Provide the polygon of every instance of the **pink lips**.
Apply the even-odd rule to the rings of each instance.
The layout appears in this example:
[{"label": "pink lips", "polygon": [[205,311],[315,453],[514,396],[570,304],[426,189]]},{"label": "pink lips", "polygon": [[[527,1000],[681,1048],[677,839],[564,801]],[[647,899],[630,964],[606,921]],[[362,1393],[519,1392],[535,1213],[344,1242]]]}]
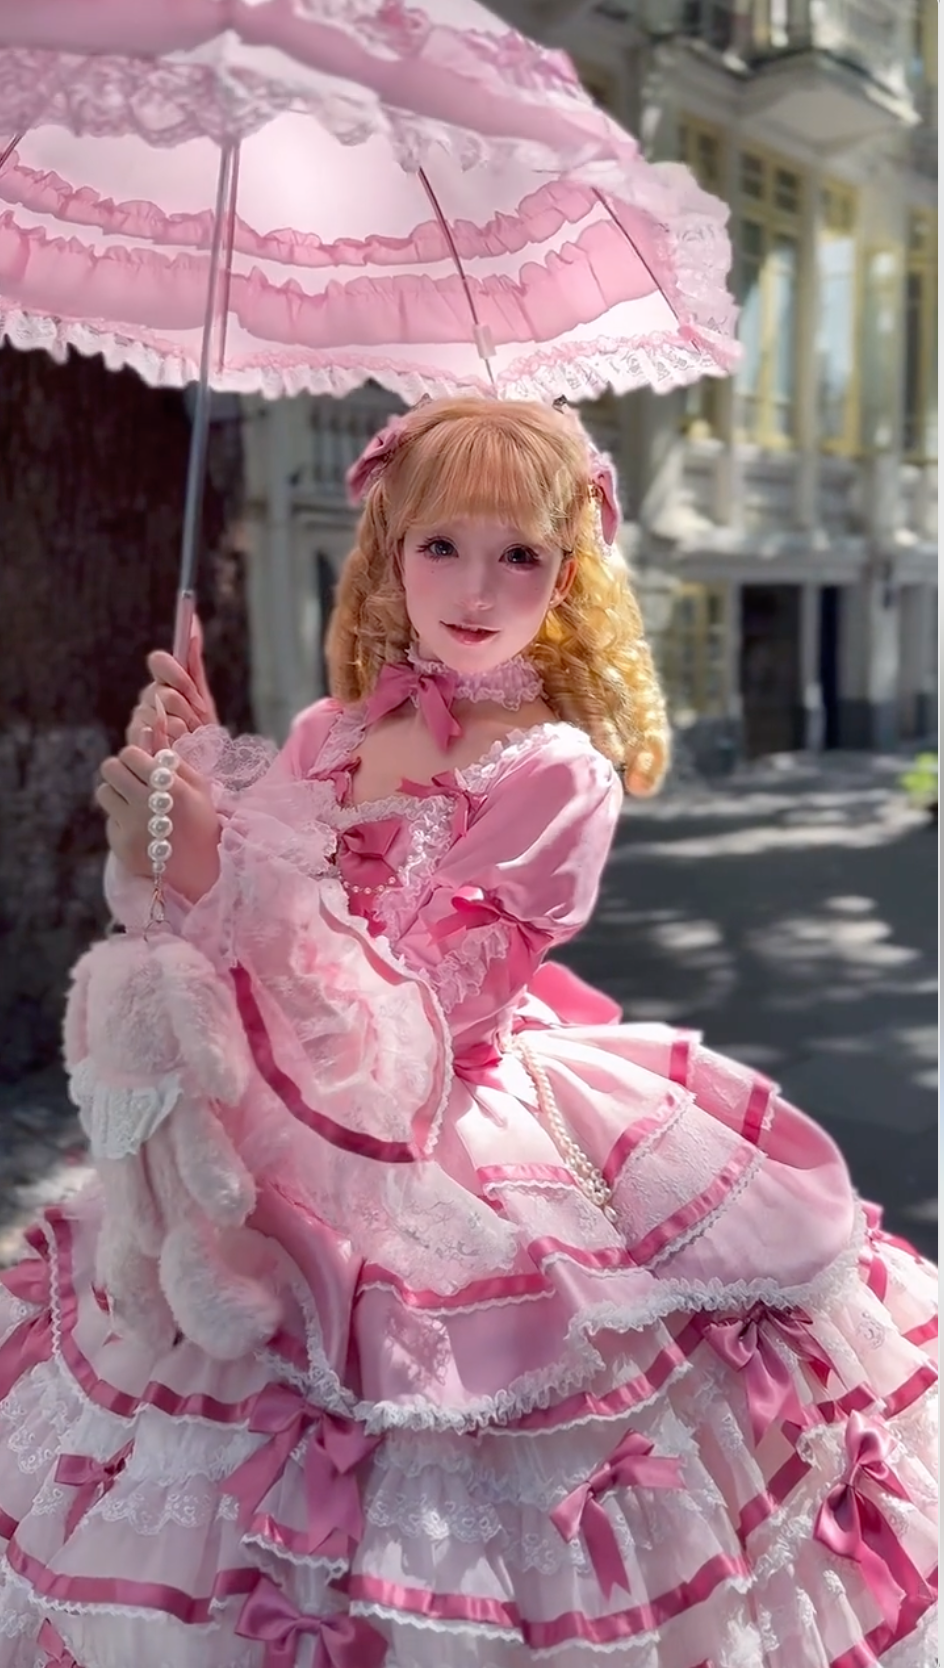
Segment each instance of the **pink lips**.
[{"label": "pink lips", "polygon": [[497,634],[493,629],[460,625],[446,624],[446,628],[458,641],[469,645],[482,643]]}]

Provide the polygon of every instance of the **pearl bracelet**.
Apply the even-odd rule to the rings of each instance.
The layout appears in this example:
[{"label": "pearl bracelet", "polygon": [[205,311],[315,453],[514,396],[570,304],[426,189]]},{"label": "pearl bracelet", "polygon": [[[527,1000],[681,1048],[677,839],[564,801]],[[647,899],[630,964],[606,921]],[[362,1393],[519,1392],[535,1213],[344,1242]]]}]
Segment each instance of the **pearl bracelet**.
[{"label": "pearl bracelet", "polygon": [[149,780],[148,808],[149,812],[148,831],[150,838],[147,854],[152,870],[154,886],[147,927],[164,924],[165,916],[163,877],[172,854],[171,836],[173,831],[172,813],[174,804],[172,790],[180,760],[171,748],[163,748],[156,754]]}]

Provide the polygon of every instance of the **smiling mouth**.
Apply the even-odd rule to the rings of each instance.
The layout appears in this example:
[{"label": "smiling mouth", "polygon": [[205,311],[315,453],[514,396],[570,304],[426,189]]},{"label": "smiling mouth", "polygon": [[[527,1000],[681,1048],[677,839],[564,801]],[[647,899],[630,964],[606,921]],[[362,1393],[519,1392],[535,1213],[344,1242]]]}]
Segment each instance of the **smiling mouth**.
[{"label": "smiling mouth", "polygon": [[494,629],[444,622],[446,629],[461,640],[466,642],[483,641],[498,634]]}]

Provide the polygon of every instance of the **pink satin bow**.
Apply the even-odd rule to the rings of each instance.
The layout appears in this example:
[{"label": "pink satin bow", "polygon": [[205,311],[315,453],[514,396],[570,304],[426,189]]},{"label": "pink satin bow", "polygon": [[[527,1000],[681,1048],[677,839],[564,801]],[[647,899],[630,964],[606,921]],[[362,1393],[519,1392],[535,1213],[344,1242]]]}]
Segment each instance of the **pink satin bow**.
[{"label": "pink satin bow", "polygon": [[420,671],[407,663],[389,663],[382,668],[377,684],[366,705],[365,714],[368,725],[377,722],[415,696],[419,710],[436,745],[444,752],[453,740],[463,733],[451,710],[458,684],[458,675],[445,667],[435,672]]},{"label": "pink satin bow", "polygon": [[[357,1543],[364,1532],[358,1485],[352,1472],[374,1449],[380,1438],[368,1436],[361,1426],[335,1418],[303,1401],[299,1392],[286,1385],[271,1384],[261,1392],[249,1424],[250,1431],[268,1434],[271,1438],[238,1468],[225,1487],[239,1502],[239,1522],[245,1526],[281,1475],[287,1461],[310,1425],[319,1426],[309,1443],[304,1462],[307,1509],[305,1552],[321,1551],[335,1535]],[[273,1538],[278,1538],[278,1525],[270,1524]]]},{"label": "pink satin bow", "polygon": [[[14,1328],[0,1347],[0,1402],[7,1397],[17,1380],[37,1365],[51,1358],[53,1347],[52,1317],[50,1307],[50,1272],[47,1258],[44,1253],[41,1257],[26,1257],[17,1265],[3,1273],[0,1282],[14,1298],[37,1307],[39,1313],[27,1317]],[[45,1254],[45,1242],[41,1241],[41,1248]]]},{"label": "pink satin bow", "polygon": [[831,1365],[810,1334],[811,1316],[800,1310],[782,1313],[757,1305],[744,1316],[721,1319],[708,1318],[703,1325],[705,1338],[717,1355],[743,1378],[753,1439],[757,1445],[777,1420],[793,1419],[802,1425],[804,1413],[790,1367],[776,1351],[769,1333],[777,1331],[825,1384],[829,1377]]},{"label": "pink satin bow", "polygon": [[468,831],[473,805],[473,796],[457,782],[454,772],[440,772],[427,783],[416,782],[411,779],[403,779],[400,786],[402,792],[419,799],[446,797],[453,803],[452,832],[453,841],[459,839]]},{"label": "pink satin bow", "polygon": [[681,1461],[673,1457],[653,1457],[653,1444],[641,1434],[631,1431],[625,1435],[608,1460],[584,1483],[575,1488],[551,1513],[551,1520],[564,1540],[572,1542],[582,1530],[590,1559],[604,1595],[608,1600],[614,1587],[619,1586],[629,1591],[627,1574],[614,1528],[598,1497],[616,1487],[681,1488],[683,1484]]},{"label": "pink satin bow", "polygon": [[454,1056],[453,1065],[456,1076],[462,1080],[477,1085],[485,1085],[491,1087],[501,1087],[501,1081],[498,1073],[503,1061],[503,1055],[492,1041],[482,1040],[469,1046]]},{"label": "pink satin bow", "polygon": [[133,1450],[134,1442],[130,1441],[109,1459],[102,1461],[86,1456],[70,1454],[60,1455],[55,1474],[56,1481],[77,1491],[66,1519],[65,1530],[66,1538],[71,1536],[84,1516],[114,1485],[123,1470]]},{"label": "pink satin bow", "polygon": [[386,885],[396,876],[396,869],[389,860],[389,855],[403,830],[401,818],[388,818],[351,827],[339,837],[337,853],[338,868],[346,884],[363,889],[373,890]]},{"label": "pink satin bow", "polygon": [[617,535],[621,518],[616,472],[611,459],[604,454],[593,451],[591,455],[591,484],[595,492],[599,507],[603,537],[607,545],[612,545]]},{"label": "pink satin bow", "polygon": [[59,1668],[80,1668],[55,1626],[48,1619],[43,1622],[37,1640],[38,1647],[44,1651],[49,1662]]},{"label": "pink satin bow", "polygon": [[355,462],[348,470],[345,477],[350,503],[360,504],[382,473],[391,457],[402,441],[405,424],[405,416],[395,415],[390,417],[384,427],[376,433]]},{"label": "pink satin bow", "polygon": [[354,776],[360,766],[360,758],[355,758],[342,765],[322,771],[316,771],[311,779],[318,781],[330,781],[334,788],[338,804],[342,806],[347,805],[350,795]]},{"label": "pink satin bow", "polygon": [[843,1479],[829,1493],[817,1516],[814,1536],[838,1556],[856,1561],[887,1623],[895,1625],[901,1605],[901,1594],[912,1595],[926,1590],[926,1583],[872,1497],[861,1490],[864,1482],[903,1501],[911,1500],[906,1489],[888,1464],[892,1442],[886,1430],[870,1424],[856,1411],[848,1419],[845,1436],[847,1464]]},{"label": "pink satin bow", "polygon": [[486,926],[508,918],[500,903],[489,893],[479,887],[467,886],[459,889],[451,898],[452,913],[443,917],[432,926],[431,936],[437,944],[461,931],[474,927]]},{"label": "pink satin bow", "polygon": [[270,1579],[262,1577],[246,1600],[236,1625],[237,1636],[264,1644],[266,1648],[263,1668],[297,1668],[299,1640],[306,1635],[317,1639],[314,1668],[381,1668],[387,1653],[387,1646],[380,1634],[364,1619],[344,1614],[304,1615]]}]

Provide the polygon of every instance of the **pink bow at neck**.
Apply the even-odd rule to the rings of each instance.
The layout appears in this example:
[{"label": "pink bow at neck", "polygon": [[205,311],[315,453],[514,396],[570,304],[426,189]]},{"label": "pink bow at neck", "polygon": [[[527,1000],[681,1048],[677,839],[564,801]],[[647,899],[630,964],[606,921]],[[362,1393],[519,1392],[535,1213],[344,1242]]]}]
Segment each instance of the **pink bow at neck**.
[{"label": "pink bow at neck", "polygon": [[388,664],[382,669],[376,686],[366,705],[365,714],[368,724],[373,724],[397,709],[413,697],[436,745],[445,753],[453,740],[462,735],[462,729],[451,712],[458,685],[458,675],[444,666],[436,671],[420,670],[409,664]]},{"label": "pink bow at neck", "polygon": [[598,1497],[613,1488],[643,1487],[656,1489],[679,1488],[683,1486],[681,1462],[678,1458],[653,1456],[653,1443],[639,1433],[630,1430],[622,1439],[609,1459],[583,1484],[574,1489],[551,1513],[551,1520],[563,1539],[571,1543],[582,1530],[590,1560],[607,1600],[615,1586],[620,1586],[629,1591],[628,1579],[619,1544],[612,1524]]},{"label": "pink bow at neck", "polygon": [[928,1585],[875,1500],[875,1493],[885,1493],[905,1502],[911,1500],[907,1490],[888,1463],[892,1444],[887,1430],[869,1423],[856,1411],[848,1419],[845,1436],[847,1463],[843,1479],[831,1490],[818,1512],[814,1536],[837,1555],[856,1561],[887,1623],[894,1627],[905,1595],[912,1596],[927,1592]]},{"label": "pink bow at neck", "polygon": [[264,1668],[296,1668],[300,1640],[307,1635],[317,1639],[313,1668],[381,1668],[387,1653],[387,1646],[380,1634],[362,1618],[338,1613],[315,1616],[302,1614],[284,1593],[267,1577],[262,1577],[246,1600],[236,1626],[237,1636],[265,1644]]}]

